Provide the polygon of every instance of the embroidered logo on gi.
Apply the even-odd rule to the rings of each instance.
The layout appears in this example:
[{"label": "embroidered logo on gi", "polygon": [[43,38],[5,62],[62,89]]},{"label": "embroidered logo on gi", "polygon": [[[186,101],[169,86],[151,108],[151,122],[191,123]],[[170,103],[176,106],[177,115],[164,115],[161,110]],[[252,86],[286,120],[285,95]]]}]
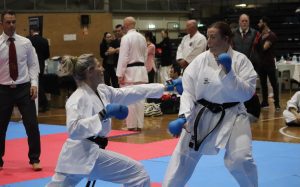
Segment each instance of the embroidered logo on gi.
[{"label": "embroidered logo on gi", "polygon": [[208,78],[204,78],[204,80],[203,84],[209,84],[210,82]]}]

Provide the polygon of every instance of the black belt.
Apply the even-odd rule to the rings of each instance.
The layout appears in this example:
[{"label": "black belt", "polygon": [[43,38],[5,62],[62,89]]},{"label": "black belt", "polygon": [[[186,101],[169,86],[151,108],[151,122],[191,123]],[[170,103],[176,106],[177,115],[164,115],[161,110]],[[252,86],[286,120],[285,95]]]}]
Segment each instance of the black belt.
[{"label": "black belt", "polygon": [[100,147],[98,148],[105,149],[106,145],[107,147],[108,142],[108,138],[100,137],[93,137],[95,136],[87,138],[89,140],[95,143]]},{"label": "black belt", "polygon": [[20,87],[25,86],[31,83],[29,82],[25,82],[27,83],[18,84],[4,85],[0,84],[0,88],[5,88],[5,89],[9,88],[13,88],[14,89]]},{"label": "black belt", "polygon": [[142,66],[144,66],[144,63],[142,62],[133,62],[135,63],[127,64],[127,67]]},{"label": "black belt", "polygon": [[[197,115],[194,124],[194,136],[192,136],[192,139],[190,143],[189,142],[189,147],[196,149],[194,150],[197,151],[198,151],[202,143],[219,125],[223,119],[225,115],[225,109],[232,107],[240,103],[238,102],[233,102],[220,104],[214,103],[212,103],[204,99],[201,99],[197,101],[197,103],[203,105],[203,106]],[[219,120],[215,126],[211,131],[209,131],[207,135],[206,134],[202,140],[198,140],[197,137],[197,131],[199,122],[203,113],[206,108],[210,110],[211,112],[216,113],[222,112],[221,116]]]}]

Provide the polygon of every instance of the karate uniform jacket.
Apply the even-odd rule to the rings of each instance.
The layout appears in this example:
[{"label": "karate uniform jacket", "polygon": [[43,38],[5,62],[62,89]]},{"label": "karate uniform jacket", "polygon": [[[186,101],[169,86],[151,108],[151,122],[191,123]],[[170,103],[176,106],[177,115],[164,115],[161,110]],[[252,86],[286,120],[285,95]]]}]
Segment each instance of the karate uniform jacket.
[{"label": "karate uniform jacket", "polygon": [[207,41],[204,35],[202,35],[198,30],[194,36],[191,39],[189,34],[184,36],[179,46],[178,47],[176,56],[176,60],[183,59],[189,63],[191,63],[194,58],[198,56],[198,55],[206,50],[207,45]]},{"label": "karate uniform jacket", "polygon": [[[257,75],[249,59],[243,54],[233,50],[230,48],[228,52],[232,59],[232,70],[227,74],[222,70],[221,65],[218,65],[213,54],[208,51],[205,52],[196,57],[186,69],[183,75],[183,85],[184,91],[181,97],[181,101],[179,115],[184,114],[187,119],[188,127],[190,131],[193,131],[193,123],[197,114],[199,104],[197,104],[197,100],[204,99],[210,102],[219,104],[231,102],[241,102],[237,105],[227,109],[224,117],[218,128],[214,130],[212,134],[207,137],[200,147],[200,152],[204,154],[216,154],[219,148],[224,148],[231,134],[232,129],[240,123],[250,123],[246,114],[246,109],[243,103],[251,98],[255,92]],[[206,112],[201,119],[202,121],[202,125],[199,130],[204,135],[215,126],[220,118],[221,112],[216,114],[211,112]]]},{"label": "karate uniform jacket", "polygon": [[290,98],[292,99],[288,100],[286,108],[283,112],[283,117],[284,117],[286,122],[288,123],[292,121],[296,120],[296,116],[291,112],[288,110],[291,108],[293,108],[297,110],[297,112],[299,112],[300,106],[300,91],[298,91]]},{"label": "karate uniform jacket", "polygon": [[117,77],[124,77],[125,84],[126,83],[147,83],[148,81],[148,76],[147,71],[145,65],[143,66],[139,66],[127,67],[127,65],[138,62],[146,63],[147,57],[147,44],[144,36],[139,33],[134,29],[132,29],[127,32],[127,34],[122,37],[120,47],[119,58],[116,73]]},{"label": "karate uniform jacket", "polygon": [[86,139],[86,138],[94,136],[106,137],[111,130],[111,119],[101,121],[98,114],[108,103],[115,103],[125,105],[131,104],[136,101],[146,98],[159,98],[163,93],[164,86],[161,84],[148,84],[136,85],[117,89],[101,84],[97,88],[99,94],[102,102],[92,89],[87,84],[83,83],[83,85],[79,86],[75,92],[71,95],[66,104],[67,125],[67,129],[69,136],[62,148],[56,168],[56,172],[59,172],[71,174],[88,174],[93,168],[97,158],[100,153],[98,145]]}]

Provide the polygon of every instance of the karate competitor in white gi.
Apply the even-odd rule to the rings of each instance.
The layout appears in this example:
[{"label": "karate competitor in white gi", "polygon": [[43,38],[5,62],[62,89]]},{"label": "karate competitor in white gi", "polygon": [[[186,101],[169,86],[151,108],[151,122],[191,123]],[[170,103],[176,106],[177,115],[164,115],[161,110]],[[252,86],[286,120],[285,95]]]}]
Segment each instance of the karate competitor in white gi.
[{"label": "karate competitor in white gi", "polygon": [[186,31],[188,34],[183,37],[181,42],[177,49],[176,60],[180,65],[183,69],[187,67],[189,63],[191,63],[194,58],[206,50],[207,45],[207,41],[204,35],[203,35],[198,31],[197,24],[196,20],[188,20],[186,23]]},{"label": "karate competitor in white gi", "polygon": [[[198,162],[202,155],[212,155],[218,153],[220,149],[225,148],[226,150],[224,158],[225,165],[241,187],[258,187],[257,169],[252,156],[252,148],[251,144],[252,138],[249,119],[243,102],[251,98],[256,88],[256,73],[251,63],[244,54],[235,51],[230,47],[232,35],[229,25],[223,22],[216,22],[209,27],[207,33],[209,50],[199,55],[189,65],[184,72],[182,81],[183,85],[183,91],[180,105],[179,118],[171,123],[184,124],[179,141],[174,151],[167,169],[163,183],[163,187],[183,187],[189,180]],[[227,53],[229,60],[222,61],[216,58],[222,53]],[[180,134],[174,134],[175,137]]]},{"label": "karate competitor in white gi", "polygon": [[283,112],[283,116],[285,119],[286,125],[289,126],[296,126],[300,127],[300,95],[300,91],[297,91],[291,98],[287,103],[286,109]]},{"label": "karate competitor in white gi", "polygon": [[122,120],[128,113],[127,105],[147,97],[160,98],[164,90],[164,85],[160,84],[149,84],[137,85],[121,88],[115,88],[105,85],[103,79],[103,71],[102,64],[91,54],[82,54],[76,61],[74,67],[74,77],[78,86],[77,90],[71,95],[66,104],[66,111],[67,119],[66,123],[69,136],[62,148],[56,168],[55,173],[47,187],[71,187],[76,185],[84,178],[88,178],[91,180],[102,180],[122,184],[126,187],[150,187],[150,179],[148,174],[140,163],[123,155],[108,150],[100,149],[105,147],[105,139],[111,130],[111,121],[110,117],[115,117]]},{"label": "karate competitor in white gi", "polygon": [[[147,57],[147,45],[145,37],[141,34],[137,32],[135,28],[136,22],[133,17],[126,17],[123,22],[123,27],[126,34],[122,37],[121,41],[118,64],[117,67],[116,74],[118,78],[120,87],[145,83],[148,83],[148,74],[146,69],[145,64]],[[136,130],[141,131],[143,127],[144,123],[144,100],[141,100],[129,106],[128,105],[129,111],[128,117],[126,119],[126,125],[129,130]]]}]

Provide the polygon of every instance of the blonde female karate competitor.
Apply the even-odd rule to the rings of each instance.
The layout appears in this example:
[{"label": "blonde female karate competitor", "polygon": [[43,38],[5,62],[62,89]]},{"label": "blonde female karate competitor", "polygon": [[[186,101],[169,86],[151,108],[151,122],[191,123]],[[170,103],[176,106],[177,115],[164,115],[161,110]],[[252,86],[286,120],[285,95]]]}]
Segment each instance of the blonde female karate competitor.
[{"label": "blonde female karate competitor", "polygon": [[216,22],[209,27],[207,31],[208,43],[209,50],[196,57],[189,65],[183,74],[182,82],[183,86],[183,91],[180,105],[179,118],[171,122],[170,125],[184,125],[182,132],[174,133],[174,137],[180,135],[179,141],[174,151],[167,169],[163,183],[163,187],[183,187],[189,180],[198,162],[202,155],[210,155],[217,154],[219,150],[225,148],[226,150],[224,158],[225,165],[229,171],[241,187],[258,187],[257,169],[252,156],[252,148],[251,144],[252,138],[250,124],[245,107],[243,103],[251,98],[255,92],[256,74],[251,63],[244,54],[235,51],[230,47],[232,35],[229,25],[223,22]]},{"label": "blonde female karate competitor", "polygon": [[69,136],[62,148],[54,174],[51,181],[46,185],[49,187],[69,187],[74,186],[80,182],[84,177],[90,180],[102,180],[122,184],[126,187],[150,187],[150,178],[141,163],[118,153],[103,149],[107,143],[107,136],[111,129],[111,116],[122,120],[128,115],[128,108],[124,106],[145,98],[147,97],[160,98],[164,90],[164,85],[160,84],[144,84],[119,88],[115,88],[105,85],[103,79],[103,71],[102,64],[91,54],[82,54],[74,63],[74,77],[78,86],[77,90],[71,95],[66,104],[66,111],[67,119],[66,123]]}]

